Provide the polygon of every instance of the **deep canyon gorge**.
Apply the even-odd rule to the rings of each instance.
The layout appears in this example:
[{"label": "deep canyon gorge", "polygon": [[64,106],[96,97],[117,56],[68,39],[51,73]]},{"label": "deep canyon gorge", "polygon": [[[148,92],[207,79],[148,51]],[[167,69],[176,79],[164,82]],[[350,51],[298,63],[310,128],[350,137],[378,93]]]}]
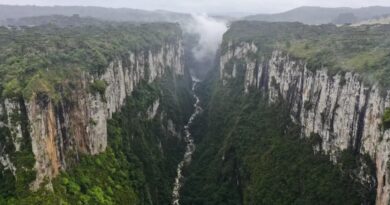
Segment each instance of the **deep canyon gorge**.
[{"label": "deep canyon gorge", "polygon": [[[177,23],[148,23],[108,22],[76,16],[56,16],[54,23],[31,26],[0,27],[0,204],[160,204],[185,205],[222,204],[226,205],[291,204],[367,204],[386,205],[390,203],[390,70],[388,66],[390,53],[390,25],[337,26],[329,24],[310,25],[294,22],[232,21],[204,15],[193,15]],[[39,18],[25,21],[39,22]]]}]

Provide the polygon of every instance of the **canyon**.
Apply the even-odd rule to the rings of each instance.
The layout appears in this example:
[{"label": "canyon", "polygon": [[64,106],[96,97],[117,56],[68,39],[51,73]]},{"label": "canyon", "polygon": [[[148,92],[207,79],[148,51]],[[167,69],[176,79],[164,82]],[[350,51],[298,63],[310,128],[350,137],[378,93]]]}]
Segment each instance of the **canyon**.
[{"label": "canyon", "polygon": [[[258,192],[270,197],[273,189],[257,190],[258,182],[265,183],[260,173],[266,173],[287,157],[283,156],[273,161],[273,148],[286,151],[284,142],[299,146],[290,150],[308,150],[310,160],[297,154],[299,163],[311,161],[307,173],[298,169],[298,173],[306,176],[298,184],[304,188],[312,185],[314,179],[325,183],[317,183],[314,191],[332,190],[332,186],[348,191],[344,187],[351,187],[352,191],[343,198],[326,197],[324,192],[312,198],[304,191],[296,195],[283,193],[283,197],[292,195],[297,204],[300,200],[310,203],[318,199],[323,203],[356,202],[381,205],[388,204],[390,200],[389,164],[390,144],[390,130],[384,127],[383,116],[390,104],[390,92],[383,84],[366,82],[365,74],[352,70],[345,70],[324,62],[313,69],[310,59],[298,56],[290,50],[299,47],[302,39],[310,43],[312,33],[322,26],[298,26],[308,29],[307,33],[297,35],[298,40],[271,38],[261,35],[281,28],[266,24],[270,30],[265,31],[256,27],[243,34],[243,38],[232,38],[232,31],[239,30],[239,22],[231,25],[223,40],[212,33],[213,48],[192,47],[184,40],[178,24],[169,24],[168,29],[149,32],[149,26],[162,26],[154,24],[130,27],[130,30],[140,29],[139,33],[124,36],[122,44],[131,38],[142,43],[123,48],[107,46],[113,51],[109,57],[105,52],[98,53],[102,42],[110,44],[101,39],[93,37],[93,42],[98,42],[91,59],[105,56],[106,61],[101,70],[76,69],[73,74],[65,68],[53,67],[70,75],[58,82],[42,81],[46,68],[30,71],[28,66],[22,71],[34,77],[18,78],[10,71],[0,88],[3,94],[0,100],[0,162],[3,173],[2,178],[13,178],[28,187],[26,198],[45,193],[54,201],[65,200],[87,204],[118,204],[131,199],[116,194],[131,195],[133,204],[194,204],[209,201],[213,204],[266,204],[266,201],[258,201]],[[207,66],[200,82],[192,69],[201,66]],[[353,168],[345,168],[346,163],[342,159],[345,153],[350,154],[354,164]],[[16,89],[13,84],[15,79],[28,81],[25,87]],[[340,179],[336,184],[330,182],[332,175],[321,175],[322,168]],[[74,46],[72,40],[65,47],[57,41],[52,51]],[[285,34],[284,28],[293,30],[295,23],[276,24],[283,28],[280,32]],[[348,27],[344,30],[328,27],[333,32],[356,32]],[[100,170],[107,171],[107,179],[100,179],[96,175]],[[127,191],[123,191],[123,184],[117,186],[120,182],[132,184]],[[201,192],[203,198],[194,196],[191,190]],[[284,186],[290,185],[288,179],[279,179]],[[292,161],[287,161],[288,167],[296,167]],[[77,49],[84,51],[90,50],[89,46]],[[198,64],[184,62],[189,58]],[[271,167],[263,170],[258,164]],[[209,197],[208,189],[216,191]],[[107,27],[105,31],[110,34],[112,27]],[[206,191],[198,191],[207,184]],[[199,17],[202,21],[207,21],[207,17]],[[217,32],[224,32],[224,25]],[[73,32],[62,28],[64,33]],[[145,33],[153,36],[144,38]],[[111,44],[119,45],[114,39]],[[286,187],[286,193],[293,193]],[[265,24],[258,22],[260,28]],[[318,157],[318,163],[312,161]],[[127,35],[122,33],[117,38]]]}]

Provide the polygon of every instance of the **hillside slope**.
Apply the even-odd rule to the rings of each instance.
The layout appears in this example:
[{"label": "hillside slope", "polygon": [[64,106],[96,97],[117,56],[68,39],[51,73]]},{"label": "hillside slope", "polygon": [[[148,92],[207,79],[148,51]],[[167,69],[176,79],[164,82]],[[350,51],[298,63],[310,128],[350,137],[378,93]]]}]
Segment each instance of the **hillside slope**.
[{"label": "hillside slope", "polygon": [[190,17],[190,15],[186,14],[164,11],[147,11],[135,9],[123,8],[118,9],[110,8],[97,7],[69,6],[22,6],[4,5],[0,5],[0,22],[4,22],[8,19],[17,19],[27,17],[47,16],[52,15],[60,15],[69,16],[78,15],[82,17],[91,17],[96,18],[101,20],[116,21],[125,22],[123,21],[138,22],[180,22],[183,20],[188,20]]},{"label": "hillside slope", "polygon": [[[284,12],[276,14],[261,14],[245,17],[245,20],[270,21],[268,22],[299,22],[307,24],[318,24],[339,23],[340,19],[339,18],[344,16],[347,14],[354,16],[353,21],[359,21],[373,18],[388,14],[390,14],[390,7],[366,7],[357,9],[347,8],[336,8],[314,7],[305,7],[301,7]],[[346,23],[356,23],[354,22],[343,22]]]}]

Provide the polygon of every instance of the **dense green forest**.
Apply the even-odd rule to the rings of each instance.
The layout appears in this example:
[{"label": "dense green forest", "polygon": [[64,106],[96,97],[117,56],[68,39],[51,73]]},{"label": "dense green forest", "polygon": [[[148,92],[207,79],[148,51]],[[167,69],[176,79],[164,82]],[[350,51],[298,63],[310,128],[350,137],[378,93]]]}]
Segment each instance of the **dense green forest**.
[{"label": "dense green forest", "polygon": [[390,38],[389,33],[390,29],[390,25],[369,25],[356,27],[350,26],[343,26],[339,27],[331,24],[312,26],[299,23],[273,23],[250,21],[241,21],[237,22],[233,22],[229,30],[224,36],[226,40],[222,46],[225,53],[230,40],[235,44],[242,42],[253,42],[258,46],[259,50],[253,57],[270,57],[273,50],[279,50],[289,54],[292,57],[303,60],[307,63],[308,69],[313,70],[327,68],[331,74],[342,73],[347,71],[351,71],[361,73],[363,79],[366,83],[371,84],[379,83],[384,88],[390,88]]},{"label": "dense green forest", "polygon": [[[36,177],[34,167],[35,160],[32,152],[31,139],[25,105],[33,94],[39,95],[43,100],[49,98],[56,103],[60,100],[72,103],[72,99],[66,99],[67,92],[71,93],[81,76],[86,72],[96,77],[102,74],[114,58],[127,58],[129,51],[137,53],[155,51],[168,43],[177,43],[181,37],[181,30],[177,24],[161,23],[141,24],[119,23],[100,23],[96,25],[82,25],[74,27],[59,27],[52,25],[12,28],[0,27],[0,99],[11,98],[21,106],[21,112],[16,112],[10,116],[12,123],[20,122],[24,127],[20,151],[15,152],[9,127],[0,125],[0,142],[2,154],[7,153],[16,168],[15,176],[0,165],[0,204],[51,204],[168,204],[171,199],[171,193],[177,165],[181,159],[184,149],[184,142],[180,141],[181,130],[192,111],[191,81],[188,72],[183,76],[176,76],[172,68],[167,68],[163,77],[151,84],[143,80],[127,100],[121,111],[113,115],[108,124],[108,146],[107,151],[96,156],[81,155],[74,158],[67,169],[46,186],[35,192],[30,191],[30,184]],[[107,85],[106,81],[96,80],[88,86],[91,92],[104,93]],[[148,110],[157,99],[160,103],[157,114],[152,120],[147,115]],[[6,115],[0,115],[1,123],[8,120]],[[177,134],[170,130],[174,124]],[[3,101],[0,106],[4,106]]]},{"label": "dense green forest", "polygon": [[[288,112],[288,106],[281,102],[270,105],[264,96],[258,91],[253,90],[250,94],[245,94],[243,84],[238,80],[231,80],[226,86],[222,86],[215,72],[214,76],[205,81],[198,91],[201,95],[205,112],[196,120],[192,131],[197,145],[192,164],[187,168],[185,185],[182,194],[182,204],[201,205],[228,204],[235,205],[243,204],[250,205],[273,204],[359,204],[364,201],[372,204],[375,199],[375,191],[371,190],[368,185],[362,185],[355,179],[350,177],[358,161],[353,160],[364,156],[353,156],[349,150],[340,155],[339,166],[331,163],[328,156],[320,152],[314,152],[313,147],[319,145],[318,137],[314,135],[308,138],[301,138],[299,126],[291,122]],[[367,164],[372,163],[368,159]]]},{"label": "dense green forest", "polygon": [[95,26],[105,26],[103,25],[110,23],[114,23],[112,22],[104,21],[100,20],[90,17],[80,17],[80,15],[74,14],[72,16],[54,15],[44,16],[40,16],[28,17],[17,19],[8,19],[6,24],[4,25],[7,25],[11,27],[31,27],[42,26],[50,24],[55,25],[61,27],[71,27],[90,26],[94,25]]},{"label": "dense green forest", "polygon": [[[177,165],[181,159],[184,152],[183,142],[173,133],[168,130],[168,121],[172,121],[178,129],[178,135],[192,111],[193,98],[190,94],[190,82],[186,77],[174,78],[172,73],[167,73],[165,77],[151,84],[145,82],[133,92],[132,96],[127,99],[125,105],[120,112],[114,114],[108,125],[108,135],[109,147],[106,152],[95,156],[82,155],[78,164],[64,172],[52,181],[52,187],[42,187],[38,192],[31,192],[28,188],[28,181],[13,181],[11,176],[0,175],[0,183],[1,187],[0,204],[14,204],[18,205],[37,204],[70,204],[100,204],[104,205],[119,204],[169,204],[171,199],[171,193]],[[158,113],[153,119],[148,119],[147,110],[158,98],[160,102]]]},{"label": "dense green forest", "polygon": [[27,27],[10,29],[5,27],[0,27],[0,89],[3,97],[8,97],[23,96],[26,100],[34,93],[40,92],[44,93],[54,100],[58,97],[57,87],[62,87],[65,91],[72,85],[67,85],[65,79],[78,79],[83,71],[87,71],[92,74],[98,75],[103,73],[105,69],[112,60],[123,55],[127,55],[128,51],[141,52],[158,48],[165,43],[174,42],[181,36],[181,30],[177,24],[162,23],[146,24],[132,24],[128,23],[106,24],[102,23],[101,25],[95,25],[75,27],[67,27],[61,28],[54,25],[48,25],[33,27]]},{"label": "dense green forest", "polygon": [[[243,71],[223,86],[215,67],[206,77],[197,89],[204,110],[191,125],[191,132],[195,140],[196,148],[192,163],[184,169],[185,180],[180,199],[181,205],[203,205],[334,204],[373,204],[375,200],[375,191],[369,182],[363,183],[356,177],[358,168],[364,164],[364,172],[375,178],[375,167],[369,157],[360,155],[350,150],[339,153],[336,164],[320,149],[321,138],[317,135],[302,137],[299,126],[291,121],[289,107],[282,100],[270,105],[265,94],[257,90],[244,93]],[[124,106],[108,120],[108,147],[106,151],[95,156],[81,155],[64,172],[36,192],[30,191],[29,185],[35,178],[33,154],[28,130],[23,130],[23,139],[20,152],[5,149],[17,169],[15,178],[8,169],[0,173],[0,204],[21,205],[33,204],[88,205],[100,204],[105,205],[123,204],[148,205],[171,205],[173,184],[178,163],[182,160],[185,147],[182,130],[194,108],[189,72],[182,76],[177,76],[168,68],[163,77],[152,83],[143,81],[126,100]],[[72,79],[78,79],[84,71],[99,77],[111,60],[128,54],[129,49],[135,52],[154,51],[167,42],[176,42],[182,34],[178,24],[135,24],[119,23],[107,24],[100,21],[98,24],[73,27],[59,27],[52,25],[32,27],[10,28],[0,27],[0,99],[13,98],[22,106],[35,94],[40,93],[57,103],[73,89]],[[287,53],[293,58],[305,60],[309,69],[313,70],[326,67],[333,73],[356,71],[364,74],[364,80],[370,83],[378,82],[385,87],[390,87],[390,41],[386,33],[390,30],[390,26],[337,27],[332,25],[312,26],[294,23],[234,22],[226,35],[221,51],[226,52],[229,40],[235,45],[243,41],[256,43],[260,50],[249,57],[268,58],[276,48]],[[9,128],[0,125],[0,143],[7,149],[14,146],[7,136],[11,135]],[[88,86],[90,92],[104,94],[108,82],[96,80]],[[28,117],[23,110],[11,116],[12,120],[28,125]],[[383,127],[390,128],[390,110],[387,109],[383,118]],[[156,116],[149,118],[149,110],[157,100],[159,104]],[[186,52],[186,66],[191,66],[195,57]],[[196,43],[188,41],[186,46],[190,49]],[[206,67],[212,63],[211,58],[204,62]],[[204,66],[201,62],[196,67]]]}]

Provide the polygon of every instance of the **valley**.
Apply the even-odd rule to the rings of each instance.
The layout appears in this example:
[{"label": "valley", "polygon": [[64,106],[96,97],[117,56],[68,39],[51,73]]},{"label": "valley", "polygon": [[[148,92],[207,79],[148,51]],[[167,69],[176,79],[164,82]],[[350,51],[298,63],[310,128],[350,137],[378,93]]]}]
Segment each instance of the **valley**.
[{"label": "valley", "polygon": [[[306,7],[279,14],[249,16],[240,20],[197,14],[188,14],[160,11],[144,11],[131,9],[39,7],[0,6],[0,10],[17,10],[18,14],[2,14],[16,19],[6,19],[1,16],[0,39],[0,205],[50,204],[111,205],[117,204],[146,205],[179,205],[342,204],[387,205],[390,201],[390,25],[369,23],[336,25],[324,24],[346,16],[343,12],[351,12],[363,21],[374,17],[363,9],[322,9],[324,17],[301,23],[294,21],[319,9]],[[374,11],[386,13],[388,8],[375,8]],[[296,16],[296,11],[301,11],[306,15]],[[24,9],[34,17],[21,13]]]},{"label": "valley", "polygon": [[189,165],[191,162],[192,156],[195,150],[195,147],[194,140],[190,131],[191,126],[198,115],[202,113],[202,108],[199,106],[200,102],[199,98],[196,94],[196,87],[199,82],[199,80],[195,79],[193,79],[192,91],[194,92],[193,96],[196,100],[194,106],[194,111],[190,118],[189,119],[188,123],[184,126],[184,130],[186,146],[186,150],[185,151],[183,160],[179,163],[177,170],[177,175],[175,179],[174,188],[173,186],[172,203],[174,205],[179,205],[181,189],[183,185],[184,177],[182,173],[184,167]]}]

